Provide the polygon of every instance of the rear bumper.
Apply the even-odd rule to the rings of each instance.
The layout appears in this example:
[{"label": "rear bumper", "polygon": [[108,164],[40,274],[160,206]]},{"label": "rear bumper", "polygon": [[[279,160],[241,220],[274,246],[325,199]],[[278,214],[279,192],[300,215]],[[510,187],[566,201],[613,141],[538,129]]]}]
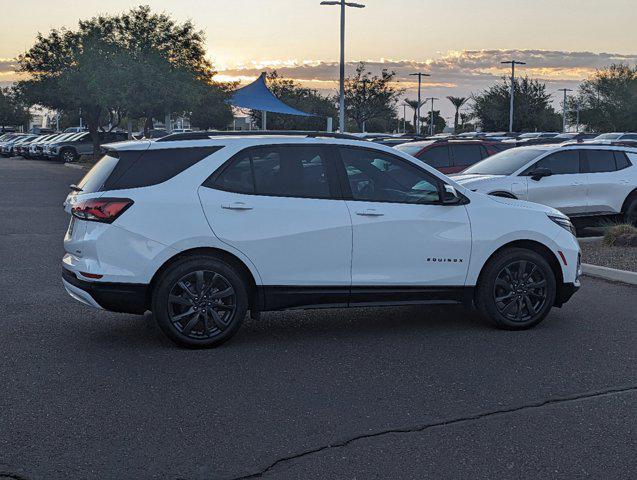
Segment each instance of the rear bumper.
[{"label": "rear bumper", "polygon": [[99,282],[90,282],[78,279],[76,274],[65,268],[62,268],[62,280],[65,287],[70,296],[83,303],[93,307],[121,313],[143,314],[148,308],[148,285],[140,284],[115,283]]}]

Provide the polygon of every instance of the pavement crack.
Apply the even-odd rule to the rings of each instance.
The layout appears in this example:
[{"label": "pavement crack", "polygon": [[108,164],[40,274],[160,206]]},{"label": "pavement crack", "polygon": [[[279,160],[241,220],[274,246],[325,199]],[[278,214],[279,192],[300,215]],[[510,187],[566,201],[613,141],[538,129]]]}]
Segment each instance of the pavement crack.
[{"label": "pavement crack", "polygon": [[637,386],[627,386],[607,390],[584,393],[568,396],[556,397],[543,401],[512,407],[493,410],[447,420],[443,420],[423,425],[411,427],[389,429],[371,433],[362,434],[334,443],[306,450],[302,452],[279,458],[257,472],[233,478],[232,480],[242,480],[259,478],[281,464],[333,448],[341,448],[359,440],[378,437],[390,434],[417,433],[430,429],[475,421],[494,416],[502,415],[532,409],[536,409],[548,406],[581,400],[611,396],[631,392],[637,392]]}]

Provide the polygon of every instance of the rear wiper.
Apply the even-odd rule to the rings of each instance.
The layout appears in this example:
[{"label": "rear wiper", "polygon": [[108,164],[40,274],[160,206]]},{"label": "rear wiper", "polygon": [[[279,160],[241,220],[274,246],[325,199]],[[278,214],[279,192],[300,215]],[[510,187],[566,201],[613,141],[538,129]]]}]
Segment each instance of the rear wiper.
[{"label": "rear wiper", "polygon": [[72,184],[68,187],[73,191],[75,192],[79,192],[83,191],[83,189],[74,184]]}]

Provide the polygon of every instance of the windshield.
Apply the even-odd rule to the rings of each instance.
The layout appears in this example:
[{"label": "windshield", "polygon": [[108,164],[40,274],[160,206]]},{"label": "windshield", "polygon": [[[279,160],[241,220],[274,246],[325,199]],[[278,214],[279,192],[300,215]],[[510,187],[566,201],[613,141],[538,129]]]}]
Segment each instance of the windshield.
[{"label": "windshield", "polygon": [[544,150],[528,148],[515,148],[498,153],[481,161],[462,171],[462,174],[504,175],[510,175],[524,166],[542,154]]},{"label": "windshield", "polygon": [[605,133],[607,134],[602,134],[595,137],[595,140],[614,140],[618,139],[621,135],[620,133]]},{"label": "windshield", "polygon": [[408,154],[414,156],[424,148],[429,145],[430,145],[434,142],[419,142],[417,143],[407,143],[398,145],[394,147],[398,150]]},{"label": "windshield", "polygon": [[534,132],[536,133],[524,133],[518,136],[520,137],[517,138],[536,138],[540,136],[540,133]]}]

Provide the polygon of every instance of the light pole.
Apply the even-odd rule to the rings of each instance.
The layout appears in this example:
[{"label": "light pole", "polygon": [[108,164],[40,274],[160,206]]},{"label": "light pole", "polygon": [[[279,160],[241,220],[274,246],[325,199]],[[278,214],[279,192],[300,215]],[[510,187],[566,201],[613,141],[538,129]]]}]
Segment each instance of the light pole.
[{"label": "light pole", "polygon": [[406,109],[408,105],[405,103],[403,103],[403,133],[406,133]]},{"label": "light pole", "polygon": [[334,0],[332,1],[322,1],[320,5],[338,5],[341,7],[340,18],[340,75],[339,79],[340,87],[339,110],[339,129],[340,133],[344,133],[345,129],[345,112],[344,89],[345,65],[345,13],[346,7],[360,8],[364,8],[365,5],[356,3],[348,2],[344,0]]},{"label": "light pole", "polygon": [[502,61],[501,64],[511,64],[511,78],[510,101],[509,126],[509,132],[513,131],[514,94],[515,78],[515,65],[526,65],[526,63],[514,60],[509,61]]},{"label": "light pole", "polygon": [[430,120],[430,129],[429,127],[430,132],[430,136],[434,134],[434,118],[433,120],[434,113],[433,115],[434,100],[438,100],[438,98],[434,97],[430,97],[425,100],[431,100]]},{"label": "light pole", "polygon": [[567,92],[572,91],[572,89],[564,88],[563,89],[559,89],[558,91],[562,91],[564,95],[563,100],[563,133],[567,132],[566,131],[566,126],[567,122],[566,118],[567,110]]},{"label": "light pole", "polygon": [[420,134],[420,117],[421,95],[421,91],[422,77],[428,77],[431,75],[419,72],[417,73],[408,74],[411,76],[418,76],[418,98],[417,100],[418,104],[416,110],[416,125],[414,125],[416,135]]},{"label": "light pole", "polygon": [[577,102],[576,107],[576,133],[579,133],[580,115],[580,104],[581,103]]}]

